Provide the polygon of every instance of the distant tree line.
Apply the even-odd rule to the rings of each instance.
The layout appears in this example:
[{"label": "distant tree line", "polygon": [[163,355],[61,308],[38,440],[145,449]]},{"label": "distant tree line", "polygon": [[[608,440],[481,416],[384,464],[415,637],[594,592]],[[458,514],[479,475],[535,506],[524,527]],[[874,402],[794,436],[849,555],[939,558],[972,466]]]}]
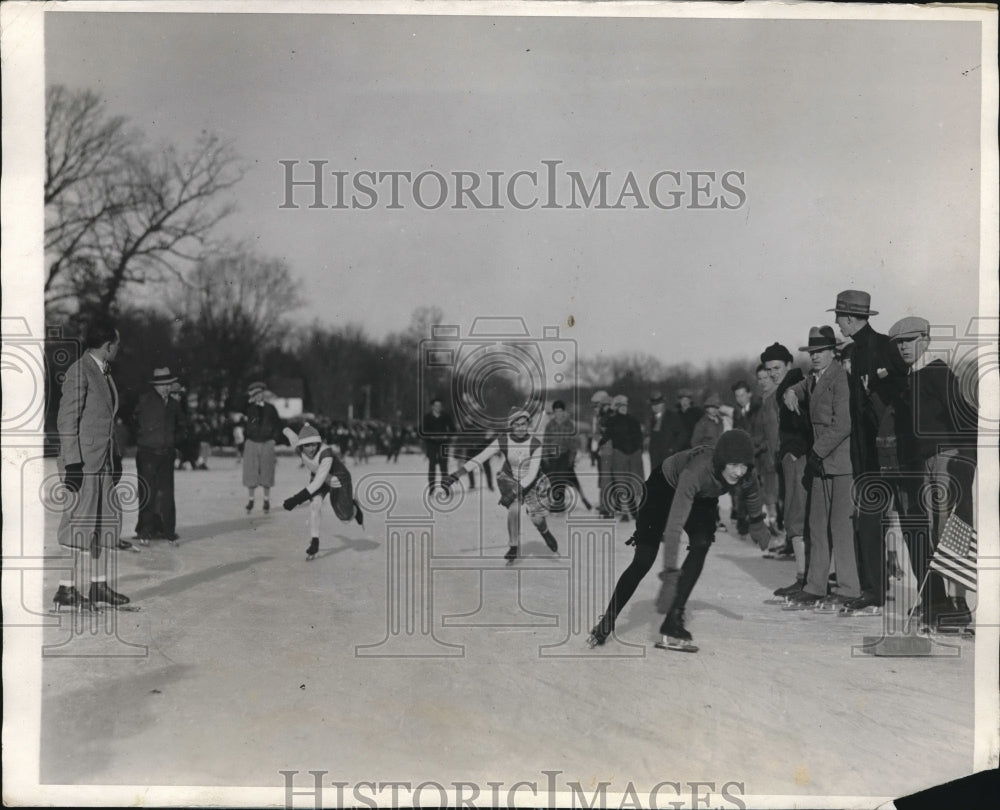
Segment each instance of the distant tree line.
[{"label": "distant tree line", "polygon": [[[406,329],[375,340],[359,324],[294,326],[289,317],[303,304],[301,287],[285,261],[264,255],[249,245],[220,239],[217,225],[235,210],[232,193],[246,170],[231,144],[211,133],[202,133],[188,149],[151,144],[121,116],[111,116],[99,94],[56,85],[46,95],[45,226],[48,412],[50,427],[57,405],[60,375],[77,354],[72,343],[93,315],[113,315],[119,322],[125,343],[115,366],[123,413],[128,414],[155,366],[168,366],[185,382],[191,406],[201,413],[242,410],[246,385],[254,379],[297,378],[303,380],[306,410],[337,419],[353,417],[416,424],[432,396],[440,396],[451,409],[467,391],[481,410],[497,418],[525,400],[524,381],[501,371],[483,380],[457,379],[454,368],[426,366],[420,347],[444,317],[437,307],[419,307]],[[753,361],[737,361],[696,369],[688,364],[666,366],[653,356],[633,353],[579,360],[576,398],[568,392],[546,392],[546,408],[555,397],[578,402],[581,417],[588,415],[590,394],[599,389],[625,394],[641,407],[655,388],[671,398],[681,386],[725,396],[736,378],[753,382]]]}]

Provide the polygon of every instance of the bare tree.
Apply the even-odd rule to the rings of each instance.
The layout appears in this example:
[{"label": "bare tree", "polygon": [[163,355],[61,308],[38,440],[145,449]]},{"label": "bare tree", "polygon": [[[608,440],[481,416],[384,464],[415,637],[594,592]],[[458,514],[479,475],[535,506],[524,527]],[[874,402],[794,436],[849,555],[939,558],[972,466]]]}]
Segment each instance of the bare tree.
[{"label": "bare tree", "polygon": [[235,208],[231,203],[218,203],[219,195],[234,186],[244,175],[232,145],[207,132],[184,154],[171,147],[156,151],[143,149],[138,136],[126,132],[124,118],[105,116],[99,96],[89,91],[75,92],[56,86],[47,94],[46,173],[46,250],[49,261],[45,284],[46,304],[51,310],[75,301],[79,306],[105,313],[115,306],[124,288],[177,276],[204,248],[215,226]]},{"label": "bare tree", "polygon": [[252,374],[259,373],[264,354],[282,341],[288,331],[287,315],[302,304],[298,286],[284,261],[260,256],[244,247],[238,247],[227,252],[200,260],[184,280],[179,291],[170,302],[170,307],[181,324],[179,341],[186,365],[191,371],[191,386],[202,396],[210,395],[220,404],[239,390]]}]

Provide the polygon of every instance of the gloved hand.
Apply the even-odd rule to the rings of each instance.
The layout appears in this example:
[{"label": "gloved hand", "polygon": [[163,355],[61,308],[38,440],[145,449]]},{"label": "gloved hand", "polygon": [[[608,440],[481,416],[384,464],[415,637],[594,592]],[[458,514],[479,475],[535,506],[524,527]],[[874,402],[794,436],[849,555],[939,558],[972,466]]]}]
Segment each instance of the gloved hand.
[{"label": "gloved hand", "polygon": [[520,487],[513,487],[502,493],[499,503],[502,507],[507,508],[520,498]]},{"label": "gloved hand", "polygon": [[807,460],[807,471],[815,477],[824,475],[823,466],[823,460],[814,451],[810,451]]},{"label": "gloved hand", "polygon": [[310,494],[307,488],[303,488],[303,489],[283,501],[283,507],[286,511],[290,511],[300,504],[304,503],[310,499]]},{"label": "gloved hand", "polygon": [[761,549],[767,549],[771,541],[771,533],[765,522],[763,514],[754,519],[750,520],[749,532],[752,539]]},{"label": "gloved hand", "polygon": [[83,478],[83,463],[67,464],[64,473],[63,482],[67,489],[72,492],[78,492],[82,486]]},{"label": "gloved hand", "polygon": [[112,479],[114,487],[118,485],[122,477],[122,457],[116,454],[112,456]]}]

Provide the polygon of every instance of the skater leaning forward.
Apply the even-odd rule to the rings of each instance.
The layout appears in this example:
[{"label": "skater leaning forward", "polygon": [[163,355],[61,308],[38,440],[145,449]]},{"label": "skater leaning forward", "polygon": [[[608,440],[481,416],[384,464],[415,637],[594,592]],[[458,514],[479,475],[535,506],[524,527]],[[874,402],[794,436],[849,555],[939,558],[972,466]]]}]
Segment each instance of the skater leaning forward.
[{"label": "skater leaning forward", "polygon": [[476,465],[482,465],[493,456],[499,453],[503,458],[503,466],[496,479],[501,493],[500,505],[507,509],[507,524],[510,547],[504,557],[510,564],[517,558],[518,554],[521,505],[525,508],[532,523],[540,533],[548,548],[555,553],[558,549],[557,541],[548,529],[546,521],[548,511],[541,497],[541,491],[548,483],[541,471],[542,444],[538,439],[529,435],[530,414],[526,410],[514,407],[508,417],[510,433],[499,435],[479,454],[465,463],[456,474],[447,475],[442,481],[447,490],[458,481],[458,473],[471,471]]},{"label": "skater leaning forward", "polygon": [[353,518],[359,525],[363,525],[363,513],[353,496],[351,475],[332,449],[323,442],[316,428],[306,423],[298,435],[288,427],[282,431],[300,456],[303,464],[311,475],[309,483],[301,490],[283,502],[284,509],[289,511],[308,500],[310,509],[309,522],[311,540],[306,552],[310,560],[318,552],[321,523],[321,509],[324,498],[328,493],[334,513],[342,521],[347,522]]},{"label": "skater leaning forward", "polygon": [[748,512],[751,535],[757,540],[767,534],[761,497],[756,478],[751,472],[755,449],[750,436],[742,430],[730,430],[722,434],[714,447],[700,446],[674,454],[653,470],[646,482],[645,498],[639,510],[635,532],[627,543],[635,547],[634,559],[621,575],[605,612],[593,629],[589,641],[591,646],[603,644],[613,631],[617,617],[655,561],[662,540],[669,548],[678,549],[682,530],[687,533],[689,540],[688,554],[676,577],[676,587],[660,631],[664,638],[659,646],[694,651],[690,635],[684,627],[684,608],[701,572],[707,553],[714,540],[718,499],[721,494],[737,492]]}]

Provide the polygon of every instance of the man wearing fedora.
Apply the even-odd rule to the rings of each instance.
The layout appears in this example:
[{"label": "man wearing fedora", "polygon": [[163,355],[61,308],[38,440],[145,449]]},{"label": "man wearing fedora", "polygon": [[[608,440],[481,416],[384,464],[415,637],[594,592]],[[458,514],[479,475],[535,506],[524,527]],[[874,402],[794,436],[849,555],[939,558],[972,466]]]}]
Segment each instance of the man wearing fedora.
[{"label": "man wearing fedora", "polygon": [[263,487],[263,510],[266,515],[270,511],[269,492],[274,485],[276,460],[275,451],[275,442],[280,435],[283,426],[274,406],[264,400],[266,385],[258,380],[248,387],[249,405],[248,403],[243,464],[243,484],[247,489],[249,498],[246,508],[248,514],[253,510],[255,499],[255,491],[258,486]]},{"label": "man wearing fedora", "polygon": [[121,508],[115,489],[122,472],[121,454],[114,437],[114,424],[119,402],[118,390],[108,368],[121,347],[120,335],[111,320],[97,319],[87,330],[84,355],[67,370],[62,387],[57,419],[60,448],[58,462],[65,488],[74,495],[66,499],[57,535],[59,545],[73,552],[72,577],[61,579],[52,603],[56,612],[63,607],[81,610],[91,610],[103,604],[118,608],[129,604],[129,598],[113,590],[108,580],[114,581],[114,569],[109,564],[108,550],[120,548]]},{"label": "man wearing fedora", "polygon": [[686,433],[682,422],[676,411],[668,411],[663,394],[657,391],[652,394],[649,401],[652,413],[649,427],[648,448],[651,469],[657,468],[668,457],[680,451],[686,443]]},{"label": "man wearing fedora", "polygon": [[881,487],[877,440],[882,408],[897,397],[905,383],[907,367],[886,335],[876,332],[868,321],[879,312],[870,309],[870,294],[857,290],[846,290],[838,294],[833,310],[840,333],[852,340],[850,383],[850,407],[852,423],[851,458],[858,487],[855,509],[858,570],[862,592],[853,609],[864,610],[884,607],[887,581],[885,537],[880,512],[857,507],[866,501],[863,489],[867,486]]},{"label": "man wearing fedora", "polygon": [[693,405],[694,394],[692,390],[687,388],[681,388],[677,394],[677,412],[683,425],[686,434],[684,444],[681,449],[687,449],[692,446],[691,439],[695,427],[703,415],[703,411],[698,407]]},{"label": "man wearing fedora", "polygon": [[[817,607],[822,603],[841,609],[852,605],[860,595],[852,523],[852,466],[850,448],[852,429],[849,382],[846,373],[835,357],[837,342],[832,326],[811,328],[808,343],[799,349],[809,353],[812,369],[810,376],[784,391],[784,404],[794,412],[800,412],[800,402],[807,399],[814,440],[806,462],[807,476],[810,480],[809,524],[811,544],[807,581],[802,590],[787,596],[792,607],[805,608]],[[828,599],[831,548],[837,575],[837,591]]]},{"label": "man wearing fedora", "polygon": [[170,394],[177,380],[168,367],[155,368],[148,389],[140,396],[133,414],[137,447],[136,461],[140,495],[140,502],[136,533],[139,543],[147,546],[150,539],[166,539],[172,542],[177,540],[174,486],[174,463],[177,445],[183,438],[184,428],[183,415],[177,399]]},{"label": "man wearing fedora", "polygon": [[642,487],[645,480],[642,457],[643,438],[641,425],[635,417],[628,413],[629,401],[627,396],[620,394],[612,398],[613,414],[606,419],[604,437],[600,440],[610,445],[610,481],[607,491],[607,507],[614,513],[620,514],[621,520],[626,521],[635,517],[642,494]]}]

